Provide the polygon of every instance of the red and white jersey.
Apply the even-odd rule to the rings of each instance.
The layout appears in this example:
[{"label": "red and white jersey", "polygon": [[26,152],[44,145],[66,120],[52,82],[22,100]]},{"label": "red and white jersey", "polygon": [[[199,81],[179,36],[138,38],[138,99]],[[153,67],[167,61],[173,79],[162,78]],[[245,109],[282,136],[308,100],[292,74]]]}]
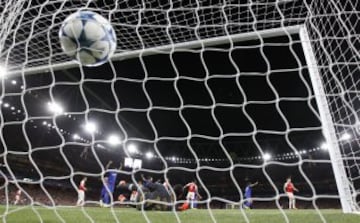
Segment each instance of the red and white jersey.
[{"label": "red and white jersey", "polygon": [[188,192],[196,192],[197,190],[197,185],[194,183],[189,183],[188,186]]},{"label": "red and white jersey", "polygon": [[287,183],[286,183],[285,187],[285,191],[291,193],[295,192],[294,191],[294,187],[293,183],[289,182]]},{"label": "red and white jersey", "polygon": [[83,180],[80,182],[79,189],[80,190],[85,191],[86,189],[85,184],[85,180]]}]

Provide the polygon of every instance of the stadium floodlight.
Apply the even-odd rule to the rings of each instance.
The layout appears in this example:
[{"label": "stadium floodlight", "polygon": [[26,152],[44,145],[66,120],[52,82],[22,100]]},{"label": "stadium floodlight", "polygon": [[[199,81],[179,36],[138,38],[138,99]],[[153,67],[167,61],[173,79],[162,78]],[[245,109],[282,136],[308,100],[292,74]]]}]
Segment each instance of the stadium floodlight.
[{"label": "stadium floodlight", "polygon": [[95,123],[91,122],[89,122],[85,124],[84,128],[86,132],[91,133],[91,134],[95,132],[97,128]]},{"label": "stadium floodlight", "polygon": [[155,156],[154,155],[153,153],[149,151],[149,153],[148,151],[145,155],[147,159],[151,159]]},{"label": "stadium floodlight", "polygon": [[73,139],[75,140],[80,139],[80,136],[77,134],[73,134]]},{"label": "stadium floodlight", "polygon": [[62,114],[64,111],[63,107],[59,104],[54,102],[48,102],[48,107],[49,111],[55,114],[56,115]]},{"label": "stadium floodlight", "polygon": [[341,141],[345,141],[348,140],[352,138],[350,134],[345,132],[340,138]]},{"label": "stadium floodlight", "polygon": [[105,147],[103,145],[99,144],[97,144],[96,147],[98,148],[105,149]]},{"label": "stadium floodlight", "polygon": [[264,153],[263,158],[264,161],[266,161],[270,160],[272,156],[270,156],[272,155],[268,153]]},{"label": "stadium floodlight", "polygon": [[14,86],[15,84],[16,86],[17,82],[16,80],[12,80],[11,82]]},{"label": "stadium floodlight", "polygon": [[328,144],[324,142],[324,143],[321,144],[320,148],[323,150],[328,150]]},{"label": "stadium floodlight", "polygon": [[4,78],[5,77],[7,73],[7,69],[2,65],[0,63],[0,78]]},{"label": "stadium floodlight", "polygon": [[138,150],[136,145],[134,144],[129,144],[127,147],[128,152],[134,154],[135,152],[136,154]]},{"label": "stadium floodlight", "polygon": [[4,107],[7,108],[10,106],[9,103],[4,103]]},{"label": "stadium floodlight", "polygon": [[110,135],[107,140],[107,141],[110,145],[115,146],[121,144],[121,140],[119,136],[115,135]]}]

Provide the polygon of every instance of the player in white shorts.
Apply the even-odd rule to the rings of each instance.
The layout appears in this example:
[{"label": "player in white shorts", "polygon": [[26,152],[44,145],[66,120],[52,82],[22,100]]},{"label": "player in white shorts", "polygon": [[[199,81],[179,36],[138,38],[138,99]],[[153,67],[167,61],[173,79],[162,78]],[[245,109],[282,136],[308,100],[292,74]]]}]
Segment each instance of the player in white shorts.
[{"label": "player in white shorts", "polygon": [[87,177],[85,177],[81,180],[78,190],[78,200],[76,205],[79,206],[83,206],[85,202],[85,192],[87,189],[85,185],[86,185]]}]

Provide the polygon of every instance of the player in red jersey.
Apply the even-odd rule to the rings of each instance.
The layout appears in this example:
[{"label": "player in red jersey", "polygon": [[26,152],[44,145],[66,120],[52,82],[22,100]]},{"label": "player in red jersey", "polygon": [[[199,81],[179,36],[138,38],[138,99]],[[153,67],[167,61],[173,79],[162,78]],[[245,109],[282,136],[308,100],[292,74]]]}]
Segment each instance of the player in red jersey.
[{"label": "player in red jersey", "polygon": [[194,203],[196,202],[195,200],[196,196],[200,199],[202,198],[198,192],[198,188],[196,184],[195,180],[191,182],[185,185],[183,188],[184,189],[188,188],[187,196],[186,197],[187,203],[191,204],[190,205],[190,208],[194,208]]},{"label": "player in red jersey", "polygon": [[88,189],[84,186],[86,185],[87,177],[85,177],[81,180],[78,190],[78,197],[77,206],[83,206],[85,202],[85,191]]},{"label": "player in red jersey", "polygon": [[295,200],[294,191],[298,192],[299,191],[294,185],[292,182],[290,177],[288,177],[284,185],[284,190],[287,195],[289,199],[289,209],[297,209],[296,206]]},{"label": "player in red jersey", "polygon": [[16,191],[14,205],[17,205],[20,201],[21,196],[22,192],[21,189],[19,189]]}]

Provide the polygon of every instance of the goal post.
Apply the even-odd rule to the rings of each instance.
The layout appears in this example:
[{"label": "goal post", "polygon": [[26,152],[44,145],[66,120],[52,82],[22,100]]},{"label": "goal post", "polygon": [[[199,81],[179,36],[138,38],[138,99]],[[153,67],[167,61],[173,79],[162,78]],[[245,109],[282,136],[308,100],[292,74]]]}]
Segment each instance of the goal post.
[{"label": "goal post", "polygon": [[322,124],[323,128],[324,136],[325,136],[330,156],[334,174],[336,181],[342,208],[344,213],[351,213],[359,211],[356,202],[356,193],[351,186],[352,182],[349,181],[347,176],[343,158],[339,145],[339,140],[336,135],[334,125],[324,89],[321,77],[313,51],[306,27],[305,26],[300,29],[299,34],[308,68],[314,91],[315,96],[317,103]]}]

